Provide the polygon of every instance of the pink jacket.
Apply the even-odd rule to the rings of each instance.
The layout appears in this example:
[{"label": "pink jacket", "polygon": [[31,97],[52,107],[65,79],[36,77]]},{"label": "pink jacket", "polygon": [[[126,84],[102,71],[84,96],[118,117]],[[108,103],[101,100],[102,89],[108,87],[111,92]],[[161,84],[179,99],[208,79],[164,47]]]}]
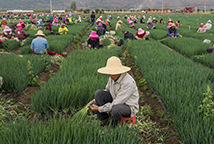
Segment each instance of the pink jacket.
[{"label": "pink jacket", "polygon": [[203,27],[198,27],[200,28],[196,31],[200,33],[205,33],[206,31],[206,29],[204,25]]}]

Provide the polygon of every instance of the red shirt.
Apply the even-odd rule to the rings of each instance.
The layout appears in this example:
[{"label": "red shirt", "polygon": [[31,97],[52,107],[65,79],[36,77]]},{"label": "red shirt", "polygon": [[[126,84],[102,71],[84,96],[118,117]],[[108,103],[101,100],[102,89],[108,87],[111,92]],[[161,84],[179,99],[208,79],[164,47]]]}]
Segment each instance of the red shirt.
[{"label": "red shirt", "polygon": [[46,27],[45,31],[46,30],[48,30],[52,31],[52,25],[51,24],[47,24]]},{"label": "red shirt", "polygon": [[144,33],[140,35],[139,35],[137,31],[136,34],[137,37],[142,39],[146,34],[146,31],[144,31]]}]

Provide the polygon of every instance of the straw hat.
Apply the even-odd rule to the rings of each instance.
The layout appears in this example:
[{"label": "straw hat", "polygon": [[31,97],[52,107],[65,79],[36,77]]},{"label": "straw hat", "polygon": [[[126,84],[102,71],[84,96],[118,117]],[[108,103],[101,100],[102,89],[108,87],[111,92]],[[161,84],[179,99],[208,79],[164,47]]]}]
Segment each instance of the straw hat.
[{"label": "straw hat", "polygon": [[123,23],[120,19],[118,22],[119,23]]},{"label": "straw hat", "polygon": [[38,32],[34,35],[37,36],[44,36],[45,38],[45,35],[44,35],[42,30],[38,30]]},{"label": "straw hat", "polygon": [[107,61],[107,62],[106,66],[97,70],[99,73],[106,74],[110,74],[114,75],[117,74],[121,74],[129,71],[132,69],[129,67],[123,66],[120,59],[118,57],[114,56],[110,57]]},{"label": "straw hat", "polygon": [[177,26],[173,23],[172,22],[171,27],[175,27]]}]

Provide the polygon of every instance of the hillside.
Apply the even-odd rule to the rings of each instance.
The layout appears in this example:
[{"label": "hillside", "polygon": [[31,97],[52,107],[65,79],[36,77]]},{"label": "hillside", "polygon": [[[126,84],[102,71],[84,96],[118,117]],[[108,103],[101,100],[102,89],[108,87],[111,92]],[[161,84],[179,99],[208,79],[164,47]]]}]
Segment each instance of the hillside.
[{"label": "hillside", "polygon": [[[162,0],[111,0],[77,0],[77,7],[78,9],[83,8],[88,8],[93,9],[97,8],[112,9],[131,9],[152,8],[161,8],[162,6]],[[14,0],[10,0],[4,1],[6,0],[0,0],[0,9],[5,9],[3,10],[12,9],[49,9],[50,1],[48,0],[18,0],[20,1]],[[178,8],[182,8],[186,6],[196,6],[201,9],[205,8],[204,7],[204,1],[202,0],[174,0],[164,0],[164,7],[166,7],[174,9]],[[69,9],[72,0],[52,0],[53,2],[53,9]],[[206,5],[208,10],[212,8],[214,9],[214,5],[213,0],[207,0],[207,4]]]}]

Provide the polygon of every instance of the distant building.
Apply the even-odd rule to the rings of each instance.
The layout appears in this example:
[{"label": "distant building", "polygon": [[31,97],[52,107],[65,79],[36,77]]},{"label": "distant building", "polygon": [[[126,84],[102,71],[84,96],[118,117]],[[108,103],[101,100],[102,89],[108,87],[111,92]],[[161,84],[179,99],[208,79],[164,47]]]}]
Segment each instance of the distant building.
[{"label": "distant building", "polygon": [[195,12],[195,7],[185,7],[183,11],[184,12]]},{"label": "distant building", "polygon": [[33,12],[33,10],[7,10],[7,13],[26,13]]}]

